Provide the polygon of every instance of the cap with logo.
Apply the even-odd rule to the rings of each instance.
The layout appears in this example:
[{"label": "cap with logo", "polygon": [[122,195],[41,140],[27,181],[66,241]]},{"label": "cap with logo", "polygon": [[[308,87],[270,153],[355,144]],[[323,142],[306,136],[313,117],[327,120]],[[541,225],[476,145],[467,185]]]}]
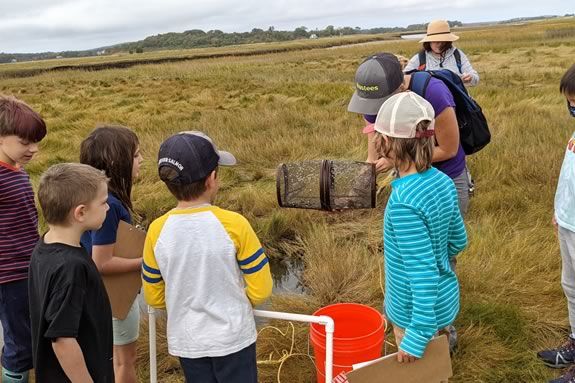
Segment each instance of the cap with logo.
[{"label": "cap with logo", "polygon": [[204,133],[197,131],[186,131],[174,135],[165,140],[161,145],[158,154],[158,171],[163,167],[170,167],[176,171],[177,176],[163,181],[173,184],[187,185],[205,178],[219,165],[228,166],[235,165],[237,161],[231,153],[223,151],[218,151],[212,140]]},{"label": "cap with logo", "polygon": [[[433,135],[434,131],[433,123],[435,114],[433,107],[429,102],[420,96],[413,92],[408,91],[396,94],[390,97],[381,107],[374,125],[375,131],[390,137],[401,138],[412,138],[429,137]],[[427,121],[432,122],[425,131],[417,131],[417,126],[422,121]]]},{"label": "cap with logo", "polygon": [[397,91],[404,80],[404,75],[402,71],[400,63],[396,56],[390,53],[379,53],[369,57],[360,64],[355,75],[355,85],[356,89],[352,97],[348,106],[348,111],[368,115],[375,115],[384,101],[392,94]]}]

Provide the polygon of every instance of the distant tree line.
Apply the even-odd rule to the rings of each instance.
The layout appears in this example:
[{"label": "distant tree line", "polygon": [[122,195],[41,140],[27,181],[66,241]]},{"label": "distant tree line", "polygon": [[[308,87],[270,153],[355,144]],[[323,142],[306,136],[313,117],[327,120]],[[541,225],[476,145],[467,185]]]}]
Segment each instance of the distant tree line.
[{"label": "distant tree line", "polygon": [[137,42],[123,43],[109,48],[113,51],[117,50],[135,52],[139,49],[147,50],[170,49],[182,49],[191,48],[214,47],[243,44],[288,41],[300,39],[307,39],[313,36],[317,38],[361,34],[376,34],[390,32],[401,32],[426,27],[422,24],[406,27],[388,27],[365,29],[358,27],[345,27],[337,28],[329,24],[326,28],[311,30],[304,26],[297,27],[292,31],[280,31],[271,26],[266,29],[254,28],[249,32],[238,32],[226,33],[220,30],[214,30],[204,31],[197,28],[179,33],[168,33],[151,36]]},{"label": "distant tree line", "polygon": [[[383,27],[367,29],[347,27],[338,28],[330,25],[323,29],[317,29],[311,30],[304,26],[300,26],[292,31],[280,31],[271,26],[266,29],[254,28],[249,32],[240,32],[226,33],[220,30],[213,30],[205,31],[198,29],[187,30],[181,33],[172,32],[150,36],[141,41],[125,43],[107,47],[81,51],[47,52],[41,53],[19,54],[0,53],[0,63],[7,63],[13,61],[23,61],[59,58],[84,57],[96,55],[98,51],[105,50],[106,54],[111,54],[120,52],[139,53],[152,50],[198,48],[211,47],[217,47],[242,44],[287,41],[302,39],[307,39],[313,36],[317,38],[361,34],[377,34],[391,32],[401,32],[425,29],[426,24],[414,24],[407,27]],[[457,21],[451,21],[451,25],[462,25]]]},{"label": "distant tree line", "polygon": [[[303,39],[362,34],[377,34],[393,32],[399,32],[422,31],[426,29],[427,24],[413,24],[406,27],[381,27],[366,29],[358,27],[336,27],[329,25],[323,29],[317,29],[311,30],[304,26],[297,27],[292,31],[280,31],[271,26],[266,29],[254,28],[249,32],[240,32],[226,33],[220,30],[213,30],[205,31],[198,29],[193,29],[178,33],[174,32],[149,36],[143,40],[94,49],[79,51],[49,52],[20,54],[0,53],[0,63],[61,58],[87,57],[105,52],[105,54],[112,54],[120,52],[127,52],[134,54],[156,50],[214,47],[243,44],[287,41]],[[462,22],[455,20],[448,23],[453,27],[463,26]],[[513,19],[513,21],[538,18],[529,18]]]}]

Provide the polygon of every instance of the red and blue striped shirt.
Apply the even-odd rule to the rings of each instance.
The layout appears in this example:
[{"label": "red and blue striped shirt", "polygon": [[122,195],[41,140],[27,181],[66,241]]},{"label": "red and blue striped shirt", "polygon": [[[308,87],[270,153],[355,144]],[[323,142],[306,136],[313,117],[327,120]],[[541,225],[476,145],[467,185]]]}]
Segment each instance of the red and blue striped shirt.
[{"label": "red and blue striped shirt", "polygon": [[26,279],[27,277],[31,254],[39,238],[38,231],[38,215],[34,199],[34,195],[29,176],[22,168],[18,168],[0,161],[0,284]]}]

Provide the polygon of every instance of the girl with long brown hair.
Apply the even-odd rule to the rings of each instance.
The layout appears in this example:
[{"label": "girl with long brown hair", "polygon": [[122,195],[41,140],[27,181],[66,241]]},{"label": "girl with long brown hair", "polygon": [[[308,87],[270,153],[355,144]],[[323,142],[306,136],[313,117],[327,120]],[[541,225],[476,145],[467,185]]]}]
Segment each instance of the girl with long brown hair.
[{"label": "girl with long brown hair", "polygon": [[[133,207],[131,200],[132,181],[138,176],[140,167],[143,160],[140,150],[138,138],[134,132],[127,127],[110,125],[104,125],[94,129],[81,144],[80,162],[104,171],[109,179],[109,191],[108,200],[109,210],[103,225],[99,230],[87,232],[82,236],[82,244],[92,256],[95,263],[102,275],[120,274],[140,270],[142,259],[127,259],[113,256],[118,226],[121,220],[132,224]],[[113,318],[114,341],[114,365],[115,381],[119,383],[136,383],[136,342],[138,338],[140,312],[137,299],[133,304],[126,318],[122,320]]]}]

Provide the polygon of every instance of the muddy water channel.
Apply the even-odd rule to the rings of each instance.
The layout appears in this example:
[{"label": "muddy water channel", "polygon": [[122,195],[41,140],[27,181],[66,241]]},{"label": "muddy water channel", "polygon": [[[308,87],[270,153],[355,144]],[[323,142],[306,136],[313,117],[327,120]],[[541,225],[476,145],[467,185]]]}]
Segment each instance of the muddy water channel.
[{"label": "muddy water channel", "polygon": [[292,293],[303,294],[305,291],[304,287],[301,283],[300,279],[302,274],[304,265],[302,259],[294,259],[285,258],[279,259],[270,260],[270,266],[274,285],[273,294]]}]

